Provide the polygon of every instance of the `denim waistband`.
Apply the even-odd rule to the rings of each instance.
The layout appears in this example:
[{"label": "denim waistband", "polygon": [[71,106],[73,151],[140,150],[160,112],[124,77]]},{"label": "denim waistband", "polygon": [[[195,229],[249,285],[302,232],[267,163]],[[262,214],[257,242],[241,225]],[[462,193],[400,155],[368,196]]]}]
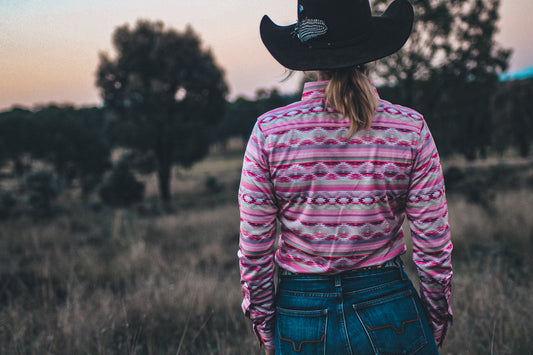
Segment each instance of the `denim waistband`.
[{"label": "denim waistband", "polygon": [[281,268],[280,267],[278,271],[280,276],[311,276],[315,277],[320,276],[328,277],[338,275],[346,276],[353,275],[361,274],[370,271],[395,268],[396,269],[403,269],[403,263],[400,257],[398,256],[382,264],[365,267],[348,270],[340,272],[336,274],[304,273],[297,273],[291,272]]}]

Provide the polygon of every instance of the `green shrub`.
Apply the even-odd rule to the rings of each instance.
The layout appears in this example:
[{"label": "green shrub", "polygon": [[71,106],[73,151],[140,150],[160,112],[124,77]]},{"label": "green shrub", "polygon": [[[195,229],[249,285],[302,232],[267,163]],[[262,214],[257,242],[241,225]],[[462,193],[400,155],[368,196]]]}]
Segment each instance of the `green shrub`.
[{"label": "green shrub", "polygon": [[157,166],[156,157],[153,152],[148,152],[132,151],[125,154],[120,160],[127,163],[132,169],[141,174],[149,174],[157,170]]},{"label": "green shrub", "polygon": [[216,194],[220,193],[223,189],[223,187],[216,177],[212,176],[208,176],[205,181],[205,187],[208,192],[209,193],[213,195]]},{"label": "green shrub", "polygon": [[85,197],[89,195],[100,183],[102,179],[102,175],[101,174],[93,173],[89,173],[80,177],[80,184],[82,192],[82,195]]},{"label": "green shrub", "polygon": [[53,202],[57,198],[59,191],[55,175],[51,171],[45,170],[41,170],[27,174],[24,179],[24,186],[27,193],[27,198],[26,200],[29,214],[35,218],[48,218],[54,215]]},{"label": "green shrub", "polygon": [[144,184],[136,179],[130,168],[129,164],[120,161],[113,169],[111,173],[101,186],[99,192],[100,197],[104,203],[112,207],[126,207],[138,202],[142,201],[144,193]]},{"label": "green shrub", "polygon": [[16,200],[12,193],[9,191],[1,191],[0,189],[0,220],[5,220],[10,218],[15,214]]},{"label": "green shrub", "polygon": [[466,176],[462,169],[459,169],[461,168],[455,166],[451,166],[444,172],[444,176],[446,185],[446,190],[449,192],[456,192],[457,189],[460,188],[460,185],[464,180]]}]

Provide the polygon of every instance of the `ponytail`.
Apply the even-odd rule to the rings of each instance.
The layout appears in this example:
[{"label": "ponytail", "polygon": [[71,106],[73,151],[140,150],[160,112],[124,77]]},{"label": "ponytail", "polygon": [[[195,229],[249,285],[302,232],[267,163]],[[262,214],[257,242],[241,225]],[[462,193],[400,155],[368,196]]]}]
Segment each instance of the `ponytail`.
[{"label": "ponytail", "polygon": [[326,89],[326,104],[339,111],[350,120],[350,128],[348,133],[348,137],[352,136],[360,130],[370,128],[378,103],[378,98],[374,88],[365,74],[362,66],[345,68],[328,71],[321,71],[319,74],[321,79],[330,79],[329,83]]}]

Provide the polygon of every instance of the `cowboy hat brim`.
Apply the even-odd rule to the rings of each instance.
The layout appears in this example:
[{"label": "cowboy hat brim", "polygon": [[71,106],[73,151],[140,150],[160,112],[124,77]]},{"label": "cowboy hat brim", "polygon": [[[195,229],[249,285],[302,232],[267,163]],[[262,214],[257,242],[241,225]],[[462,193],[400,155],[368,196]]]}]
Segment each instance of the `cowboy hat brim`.
[{"label": "cowboy hat brim", "polygon": [[282,65],[289,69],[302,71],[335,69],[349,67],[370,62],[387,56],[399,50],[406,42],[411,32],[414,14],[411,4],[405,0],[395,0],[381,16],[372,16],[371,21],[371,29],[363,39],[345,45],[323,46],[316,46],[301,42],[294,34],[296,24],[288,26],[277,26],[266,14],[262,20],[260,26],[261,39],[272,56]]}]

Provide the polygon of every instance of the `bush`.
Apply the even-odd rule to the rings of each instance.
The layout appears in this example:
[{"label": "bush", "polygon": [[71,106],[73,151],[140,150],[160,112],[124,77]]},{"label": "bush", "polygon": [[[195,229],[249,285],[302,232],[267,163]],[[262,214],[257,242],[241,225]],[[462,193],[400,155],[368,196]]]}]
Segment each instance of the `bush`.
[{"label": "bush", "polygon": [[208,176],[205,181],[205,187],[208,193],[212,195],[214,195],[220,193],[223,189],[223,187],[216,177],[212,176]]},{"label": "bush", "polygon": [[12,193],[8,191],[1,191],[0,189],[0,220],[6,220],[10,218],[14,215],[16,203],[16,200]]},{"label": "bush", "polygon": [[53,203],[57,197],[59,192],[55,176],[51,171],[46,170],[42,170],[26,174],[24,181],[24,185],[28,194],[27,196],[28,210],[31,216],[35,218],[49,218],[54,214]]},{"label": "bush", "polygon": [[100,184],[102,178],[101,174],[94,173],[90,173],[84,175],[80,177],[80,185],[82,190],[82,194],[85,198],[86,197]]},{"label": "bush", "polygon": [[456,191],[460,186],[460,185],[464,180],[466,176],[462,169],[459,169],[461,168],[454,166],[450,166],[444,173],[444,177],[446,185],[446,188],[448,192],[456,192]]},{"label": "bush", "polygon": [[132,169],[141,174],[149,174],[157,170],[157,164],[155,154],[152,152],[148,152],[132,151],[125,154],[120,160],[127,163]]},{"label": "bush", "polygon": [[144,193],[144,184],[136,179],[134,175],[131,171],[130,166],[121,160],[113,169],[109,176],[100,187],[99,194],[104,203],[112,207],[126,207],[138,202],[142,201]]}]

